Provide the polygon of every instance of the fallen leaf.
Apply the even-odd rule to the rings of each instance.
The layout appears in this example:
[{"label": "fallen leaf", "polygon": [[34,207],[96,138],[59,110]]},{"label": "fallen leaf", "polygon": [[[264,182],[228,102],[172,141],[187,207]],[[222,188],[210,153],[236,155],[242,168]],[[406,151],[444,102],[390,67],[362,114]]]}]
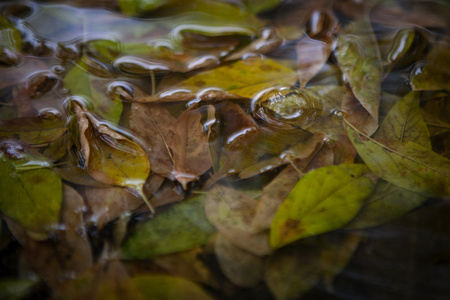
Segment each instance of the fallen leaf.
[{"label": "fallen leaf", "polygon": [[429,149],[431,148],[430,136],[426,125],[422,116],[419,104],[420,104],[420,94],[417,92],[411,92],[397,102],[384,119],[379,129],[376,133],[375,138],[394,139],[401,142],[412,141]]},{"label": "fallen leaf", "polygon": [[16,238],[24,248],[22,254],[24,259],[31,265],[33,269],[44,281],[48,285],[56,291],[60,288],[61,283],[76,276],[89,269],[93,263],[92,251],[84,225],[83,213],[84,209],[84,205],[82,197],[73,189],[70,186],[64,185],[64,198],[61,211],[61,216],[58,229],[53,233],[51,241],[36,241],[28,237],[24,228],[16,223],[9,221],[8,226]]},{"label": "fallen leaf", "polygon": [[379,52],[375,37],[367,16],[360,19],[349,24],[338,36],[335,54],[346,81],[349,83],[354,94],[358,100],[376,122],[378,121],[378,115],[382,75],[382,71]]},{"label": "fallen leaf", "polygon": [[450,47],[447,41],[442,41],[433,46],[427,56],[427,61],[425,65],[420,65],[413,71],[411,81],[412,88],[416,91],[427,90],[450,90],[450,85],[448,79],[450,75],[448,70],[450,66],[449,62],[450,52]]},{"label": "fallen leaf", "polygon": [[176,120],[169,112],[169,111],[160,105],[155,103],[149,103],[145,104],[139,103],[133,103],[131,107],[130,122],[130,127],[134,134],[145,142],[148,147],[148,157],[152,168],[152,172],[156,173],[168,178],[173,178],[172,172],[173,168],[173,158],[169,148],[168,139],[169,129]]},{"label": "fallen leaf", "polygon": [[236,246],[220,234],[219,234],[215,241],[215,254],[220,266],[221,270],[232,283],[240,287],[252,287],[257,285],[262,279],[263,275],[264,259],[240,248]]},{"label": "fallen leaf", "polygon": [[142,1],[130,0],[118,0],[118,4],[120,9],[125,15],[130,16],[131,16],[151,11],[171,1],[169,0],[146,0]]},{"label": "fallen leaf", "polygon": [[182,113],[169,129],[169,137],[170,141],[168,145],[172,153],[173,167],[173,175],[178,182],[180,182],[185,191],[188,183],[195,180],[201,175],[211,168],[212,164],[208,147],[208,137],[201,122],[202,114],[194,108]]},{"label": "fallen leaf", "polygon": [[34,285],[36,285],[36,281],[32,280],[22,279],[15,279],[3,278],[0,281],[0,299],[12,299],[10,300],[17,299],[26,298],[32,291]]},{"label": "fallen leaf", "polygon": [[110,99],[107,94],[106,85],[109,79],[100,78],[91,73],[87,69],[88,67],[85,61],[82,60],[79,64],[73,67],[67,74],[64,79],[64,87],[69,90],[72,95],[77,96],[82,96],[89,100],[92,106],[94,111],[104,119],[117,124],[121,116],[123,106],[121,101],[118,99]]},{"label": "fallen leaf", "polygon": [[267,231],[259,232],[250,227],[255,214],[255,208],[259,201],[239,190],[216,184],[212,187],[208,193],[205,204],[205,211],[208,219],[224,237],[237,246],[255,255],[260,256],[268,255],[271,251],[269,245],[268,235]]},{"label": "fallen leaf", "polygon": [[144,299],[179,300],[189,300],[193,299],[204,300],[210,300],[214,299],[194,283],[184,279],[169,276],[159,275],[143,275],[132,278],[133,283],[142,295]]},{"label": "fallen leaf", "polygon": [[142,197],[152,213],[153,209],[143,191],[143,186],[150,172],[150,164],[142,148],[137,144],[98,120],[83,106],[79,103],[74,101],[73,105],[79,128],[79,139],[87,170],[90,175],[95,179],[106,184],[128,187],[136,191]]},{"label": "fallen leaf", "polygon": [[272,248],[279,248],[303,238],[334,230],[343,226],[355,216],[363,204],[363,202],[372,192],[374,185],[370,179],[364,176],[370,171],[365,165],[350,164],[324,167],[312,171],[305,175],[295,186],[278,210],[271,225],[270,244]]},{"label": "fallen leaf", "polygon": [[361,132],[355,127],[343,119],[347,126],[347,132],[350,139],[361,157],[368,166],[376,175],[385,180],[398,186],[425,196],[436,196],[440,195],[444,196],[450,194],[450,160],[416,143],[410,141],[406,142],[400,142],[396,140],[389,140],[373,139]]},{"label": "fallen leaf", "polygon": [[31,235],[38,239],[46,239],[48,232],[54,231],[58,220],[61,207],[62,197],[62,185],[61,178],[54,173],[50,168],[50,164],[24,144],[20,142],[12,140],[2,140],[0,143],[0,163],[2,171],[0,179],[0,210],[5,214],[23,226],[27,231]]},{"label": "fallen leaf", "polygon": [[175,205],[138,227],[138,228],[125,243],[120,252],[126,257],[137,259],[149,259],[158,256],[188,250],[205,244],[215,231],[214,227],[210,224],[204,213],[204,197],[198,196]]},{"label": "fallen leaf", "polygon": [[188,101],[200,97],[208,98],[207,94],[209,91],[217,93],[218,97],[226,97],[222,94],[229,94],[233,96],[237,99],[242,98],[252,98],[262,90],[273,87],[277,85],[293,85],[297,79],[297,75],[293,70],[282,65],[268,58],[248,58],[219,67],[213,70],[200,73],[191,77],[185,81],[169,90],[153,96],[148,96],[138,100],[142,102],[181,101]]}]

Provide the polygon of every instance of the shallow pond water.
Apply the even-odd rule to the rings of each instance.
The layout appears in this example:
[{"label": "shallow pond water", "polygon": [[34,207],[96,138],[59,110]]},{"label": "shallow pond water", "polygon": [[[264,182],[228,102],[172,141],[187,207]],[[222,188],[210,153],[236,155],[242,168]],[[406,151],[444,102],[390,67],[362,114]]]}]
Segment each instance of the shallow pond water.
[{"label": "shallow pond water", "polygon": [[285,1],[211,1],[145,0],[79,1],[9,1],[0,3],[0,209],[1,215],[0,266],[0,299],[111,299],[446,299],[450,293],[450,228],[446,222],[450,213],[450,119],[449,86],[450,38],[449,31],[450,7],[447,1],[357,0]]}]

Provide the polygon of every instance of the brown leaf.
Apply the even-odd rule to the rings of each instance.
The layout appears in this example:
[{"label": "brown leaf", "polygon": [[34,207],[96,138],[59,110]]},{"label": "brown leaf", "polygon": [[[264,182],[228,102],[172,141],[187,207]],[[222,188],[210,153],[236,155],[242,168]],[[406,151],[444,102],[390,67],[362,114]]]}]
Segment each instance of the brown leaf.
[{"label": "brown leaf", "polygon": [[168,139],[169,130],[175,119],[164,107],[159,104],[153,103],[144,104],[138,103],[133,103],[131,107],[130,123],[130,127],[133,132],[146,143],[149,149],[147,149],[149,161],[152,167],[152,172],[156,173],[165,177],[173,179],[172,171],[173,167],[173,159],[169,150]]},{"label": "brown leaf", "polygon": [[201,113],[194,108],[184,111],[172,125],[169,130],[169,146],[173,156],[173,173],[176,180],[180,182],[186,191],[188,183],[195,180],[201,175],[211,168],[212,164],[209,154],[208,143],[208,138],[201,122]]},{"label": "brown leaf", "polygon": [[236,285],[242,287],[252,287],[258,284],[261,280],[263,276],[264,259],[240,248],[236,246],[220,234],[219,234],[215,241],[215,253],[222,271],[231,282]]},{"label": "brown leaf", "polygon": [[214,185],[208,193],[205,205],[205,210],[209,220],[225,238],[237,246],[257,256],[264,256],[271,252],[269,245],[269,239],[268,231],[259,232],[255,230],[250,226],[255,214],[256,205],[259,201],[240,191],[221,185]]}]

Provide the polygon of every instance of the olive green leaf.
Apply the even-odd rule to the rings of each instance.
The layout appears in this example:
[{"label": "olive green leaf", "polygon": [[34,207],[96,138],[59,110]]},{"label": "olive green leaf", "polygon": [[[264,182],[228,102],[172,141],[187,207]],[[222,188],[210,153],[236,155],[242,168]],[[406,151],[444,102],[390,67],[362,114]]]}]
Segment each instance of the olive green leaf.
[{"label": "olive green leaf", "polygon": [[13,65],[17,63],[19,59],[19,51],[21,51],[21,45],[22,43],[20,31],[6,18],[0,14],[0,63],[1,65],[5,64],[9,66]]},{"label": "olive green leaf", "polygon": [[132,284],[135,286],[144,299],[167,300],[190,300],[194,299],[199,300],[213,300],[213,298],[209,295],[198,285],[190,281],[180,278],[164,275],[141,275],[131,279]]},{"label": "olive green leaf", "polygon": [[[297,74],[291,69],[280,64],[275,61],[268,58],[250,58],[216,68],[215,69],[197,74],[176,86],[174,88],[183,91],[172,93],[163,92],[153,96],[148,96],[139,100],[143,102],[164,101],[188,101],[197,98],[198,93],[201,93],[200,98],[227,98],[231,99],[236,98],[252,98],[263,90],[269,88],[279,85],[293,85],[297,80]],[[203,90],[207,88],[215,88],[214,90],[206,91]]]},{"label": "olive green leaf", "polygon": [[361,157],[368,166],[376,175],[385,180],[402,188],[419,193],[425,196],[446,196],[450,194],[450,160],[412,141],[402,142],[395,140],[388,140],[374,139],[361,132],[349,122],[344,119],[344,121],[347,125],[347,134]]},{"label": "olive green leaf", "polygon": [[56,175],[50,168],[50,164],[42,159],[39,155],[34,153],[23,144],[12,140],[4,140],[0,142],[0,169],[2,170],[0,176],[0,210],[6,215],[21,224],[30,234],[35,233],[31,237],[40,239],[46,237],[48,231],[53,229],[58,221],[62,200],[62,185],[61,178]]},{"label": "olive green leaf", "polygon": [[149,259],[158,256],[188,250],[205,244],[208,240],[215,232],[214,227],[210,224],[205,215],[204,206],[205,201],[203,196],[198,196],[191,199],[184,201],[173,206],[140,226],[132,236],[126,241],[121,250],[122,254],[126,257],[137,259]]},{"label": "olive green leaf", "polygon": [[252,13],[258,13],[269,10],[277,6],[281,1],[282,0],[245,0],[242,2],[244,2],[248,10]]},{"label": "olive green leaf", "polygon": [[118,4],[120,9],[124,14],[128,16],[132,16],[137,14],[151,11],[169,2],[169,0],[118,0]]},{"label": "olive green leaf", "polygon": [[[363,228],[370,227],[382,224],[401,216],[425,202],[427,198],[382,180],[376,184],[374,193],[367,200],[358,216],[345,227],[350,228]],[[379,129],[376,133],[375,137],[396,140],[401,142],[412,141],[431,150],[430,136],[419,106],[420,96],[418,92],[411,92],[395,104],[384,119]]]},{"label": "olive green leaf", "polygon": [[411,83],[413,90],[450,90],[450,84],[449,80],[450,76],[450,47],[446,42],[442,42],[435,45],[427,55],[427,63],[423,66],[419,66],[413,71]]},{"label": "olive green leaf", "polygon": [[150,164],[144,151],[138,144],[132,141],[124,135],[98,120],[79,102],[72,102],[79,128],[79,142],[88,172],[90,176],[100,182],[107,184],[128,187],[136,191],[142,197],[152,213],[153,209],[143,191],[143,186],[150,172]]},{"label": "olive green leaf", "polygon": [[64,78],[64,84],[65,88],[69,89],[72,95],[83,96],[91,102],[94,111],[103,118],[116,124],[118,123],[122,113],[122,102],[118,99],[110,99],[106,92],[106,84],[108,79],[101,78],[89,73],[87,70],[87,66],[86,62],[82,60],[82,61],[71,69]]},{"label": "olive green leaf", "polygon": [[335,52],[339,65],[346,79],[349,83],[355,96],[361,104],[369,113],[374,120],[378,121],[378,115],[382,75],[382,67],[380,61],[380,56],[376,40],[368,18],[362,18],[353,22],[339,35]]},{"label": "olive green leaf", "polygon": [[372,192],[374,185],[370,179],[364,176],[370,171],[365,165],[357,164],[342,165],[322,167],[306,174],[294,187],[277,212],[271,225],[270,244],[272,248],[279,248],[300,239],[334,230],[341,227],[350,221],[360,209],[364,201]]},{"label": "olive green leaf", "polygon": [[36,281],[29,280],[23,279],[13,279],[3,278],[0,282],[0,299],[17,300],[26,298],[31,292],[33,287],[36,283]]}]

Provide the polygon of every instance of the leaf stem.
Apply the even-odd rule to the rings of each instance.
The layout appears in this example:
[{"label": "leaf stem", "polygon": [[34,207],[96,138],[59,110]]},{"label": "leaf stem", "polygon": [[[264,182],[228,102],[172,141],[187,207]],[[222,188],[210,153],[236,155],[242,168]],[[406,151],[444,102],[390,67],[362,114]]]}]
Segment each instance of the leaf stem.
[{"label": "leaf stem", "polygon": [[141,185],[136,187],[135,188],[135,189],[144,201],[145,203],[148,207],[152,216],[155,215],[155,211],[152,205],[151,205],[149,200],[145,194],[143,190],[143,185]]}]

